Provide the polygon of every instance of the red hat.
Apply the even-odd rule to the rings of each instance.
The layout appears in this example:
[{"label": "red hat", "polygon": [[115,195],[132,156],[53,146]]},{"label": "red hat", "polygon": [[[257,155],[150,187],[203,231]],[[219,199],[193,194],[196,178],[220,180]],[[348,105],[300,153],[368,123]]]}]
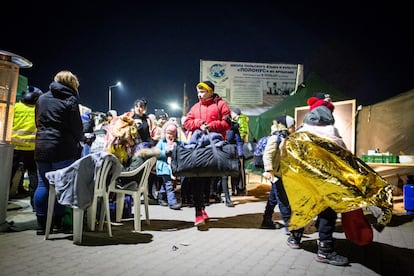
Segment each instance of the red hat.
[{"label": "red hat", "polygon": [[334,110],[334,105],[330,102],[323,99],[320,99],[316,97],[312,97],[307,100],[307,103],[310,107],[310,111],[311,111],[317,107],[322,106],[326,106],[332,113]]}]

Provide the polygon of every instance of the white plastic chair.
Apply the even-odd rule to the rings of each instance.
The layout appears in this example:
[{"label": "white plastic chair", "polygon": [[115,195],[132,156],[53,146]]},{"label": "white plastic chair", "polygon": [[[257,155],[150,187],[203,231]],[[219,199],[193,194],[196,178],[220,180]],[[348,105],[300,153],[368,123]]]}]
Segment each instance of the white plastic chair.
[{"label": "white plastic chair", "polygon": [[101,168],[98,170],[95,181],[94,194],[94,198],[91,205],[87,210],[87,215],[88,229],[95,232],[96,220],[96,216],[98,204],[100,198],[102,199],[100,219],[99,224],[99,231],[103,230],[104,223],[105,217],[107,223],[108,233],[111,238],[112,236],[111,224],[110,217],[110,212],[108,192],[108,186],[110,183],[110,179],[107,179],[112,175],[109,175],[112,165],[111,161],[109,159],[105,159]]},{"label": "white plastic chair", "polygon": [[[132,197],[134,208],[134,231],[141,232],[141,196],[143,196],[145,209],[146,222],[149,226],[150,222],[149,217],[149,212],[148,205],[149,207],[148,190],[148,181],[149,175],[156,161],[156,157],[152,157],[147,159],[143,164],[134,170],[125,172],[121,172],[120,177],[131,177],[136,176],[135,181],[139,184],[133,189],[121,189],[116,186],[116,181],[112,181],[107,192],[111,193],[111,192],[116,194],[116,222],[121,222],[123,210],[125,195],[129,195]],[[142,174],[140,178],[138,178],[141,171]]]},{"label": "white plastic chair", "polygon": [[[112,162],[107,158],[105,158],[101,166],[96,172],[94,190],[94,197],[91,206],[87,209],[88,225],[91,231],[95,231],[97,206],[100,197],[102,198],[103,204],[101,211],[99,225],[99,230],[103,231],[103,222],[106,217],[109,237],[112,237],[111,223],[110,219],[109,198],[107,190],[107,184],[110,180],[108,179],[110,170],[111,172]],[[73,243],[78,244],[82,244],[84,210],[79,208],[73,208]],[[48,210],[46,223],[45,236],[46,241],[49,237],[53,216],[54,206],[56,198],[55,185],[50,184],[49,189]]]}]

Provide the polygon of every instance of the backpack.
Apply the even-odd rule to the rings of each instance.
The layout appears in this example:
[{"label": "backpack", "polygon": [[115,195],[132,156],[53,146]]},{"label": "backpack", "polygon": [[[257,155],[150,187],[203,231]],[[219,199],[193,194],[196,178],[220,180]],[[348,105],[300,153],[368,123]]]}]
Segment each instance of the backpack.
[{"label": "backpack", "polygon": [[[265,136],[261,138],[260,138],[254,150],[253,157],[253,163],[256,168],[259,168],[264,169],[263,156],[264,151],[268,141],[269,136]],[[272,134],[272,135],[276,135],[278,136],[277,141],[278,144],[280,144],[282,140],[282,136],[283,137],[285,138],[288,134],[287,132],[283,130],[284,131],[277,131]]]},{"label": "backpack", "polygon": [[243,143],[243,148],[242,146],[243,154],[244,159],[252,159],[254,155],[255,148],[257,147],[257,143],[255,142],[245,142],[247,143]]},{"label": "backpack", "polygon": [[253,163],[256,168],[262,168],[263,170],[264,166],[263,159],[262,160],[264,150],[266,146],[269,136],[264,136],[258,140],[257,144],[254,150],[253,157]]}]

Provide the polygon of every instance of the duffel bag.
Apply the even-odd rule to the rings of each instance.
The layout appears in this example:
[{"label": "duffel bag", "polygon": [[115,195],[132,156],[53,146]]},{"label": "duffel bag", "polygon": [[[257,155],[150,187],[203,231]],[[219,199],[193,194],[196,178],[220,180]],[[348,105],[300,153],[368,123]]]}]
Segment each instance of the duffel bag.
[{"label": "duffel bag", "polygon": [[209,134],[210,144],[205,146],[186,144],[180,144],[174,147],[172,154],[171,167],[173,175],[177,176],[194,177],[233,176],[238,176],[240,172],[240,163],[237,151],[237,145],[228,143],[224,141],[218,146],[214,144]]}]

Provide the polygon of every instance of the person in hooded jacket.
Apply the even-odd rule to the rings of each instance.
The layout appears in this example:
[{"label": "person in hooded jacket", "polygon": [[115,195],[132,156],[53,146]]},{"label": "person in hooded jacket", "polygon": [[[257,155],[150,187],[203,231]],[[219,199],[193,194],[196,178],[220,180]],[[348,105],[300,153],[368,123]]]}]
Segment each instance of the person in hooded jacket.
[{"label": "person in hooded jacket", "polygon": [[172,175],[171,164],[171,156],[173,148],[181,142],[177,138],[177,131],[178,127],[175,122],[170,121],[166,122],[162,128],[161,138],[155,146],[160,149],[161,155],[157,158],[156,167],[156,173],[161,179],[161,185],[160,189],[158,193],[158,201],[161,206],[169,206],[170,209],[177,210],[181,210],[181,204],[177,200],[175,193],[175,189],[174,184],[175,176]]},{"label": "person in hooded jacket", "polygon": [[[245,159],[243,151],[244,143],[248,143],[248,137],[249,129],[248,125],[249,117],[241,112],[240,108],[234,108],[231,110],[232,132],[237,134],[233,139],[233,143],[237,144],[238,154],[239,152],[240,168],[240,175],[237,177],[231,177],[231,186],[233,195],[246,195],[246,180],[245,163]],[[226,140],[231,141],[228,136]]]},{"label": "person in hooded jacket", "polygon": [[[34,159],[35,139],[36,135],[35,110],[35,105],[42,92],[39,88],[32,86],[28,86],[28,90],[23,95],[21,101],[17,102],[14,107],[14,114],[12,131],[11,142],[14,146],[12,172],[12,180],[11,187],[16,184],[12,181],[16,179],[17,185],[17,193],[25,195],[25,190],[23,186],[24,172],[27,171],[29,182],[29,187],[30,202],[34,211],[34,204],[33,199],[37,184],[37,167]],[[15,195],[11,194],[9,195],[12,197]]]},{"label": "person in hooded jacket", "polygon": [[[78,91],[79,83],[78,78],[70,71],[65,70],[59,72],[55,75],[54,80],[49,86],[49,91],[41,95],[36,103],[35,114],[37,130],[34,157],[38,170],[38,185],[34,195],[34,201],[38,227],[37,235],[44,235],[48,205],[49,183],[45,175],[48,172],[67,167],[80,157],[80,142],[83,136],[83,127],[79,107],[79,95]],[[59,204],[57,200],[54,207],[53,226],[53,231],[62,230],[62,219],[64,215],[64,206]]]},{"label": "person in hooded jacket", "polygon": [[[230,128],[229,119],[231,115],[229,106],[227,104],[218,94],[214,93],[214,84],[210,81],[202,81],[196,85],[199,102],[193,105],[187,115],[183,124],[185,128],[193,133],[196,130],[215,132],[221,134],[224,139],[226,138],[226,133]],[[192,191],[195,210],[195,226],[199,226],[204,224],[210,219],[205,210],[204,194],[206,188],[210,186],[211,177],[195,177],[189,179]]]},{"label": "person in hooded jacket", "polygon": [[281,156],[281,148],[286,137],[295,131],[295,120],[291,116],[283,115],[284,116],[277,117],[271,128],[271,135],[268,139],[263,155],[264,171],[263,175],[265,179],[270,180],[271,184],[271,188],[263,216],[263,219],[261,227],[265,229],[276,229],[280,225],[273,222],[273,215],[276,205],[278,205],[284,224],[287,234],[288,232],[288,225],[291,214],[289,203],[283,185],[280,162]]}]

